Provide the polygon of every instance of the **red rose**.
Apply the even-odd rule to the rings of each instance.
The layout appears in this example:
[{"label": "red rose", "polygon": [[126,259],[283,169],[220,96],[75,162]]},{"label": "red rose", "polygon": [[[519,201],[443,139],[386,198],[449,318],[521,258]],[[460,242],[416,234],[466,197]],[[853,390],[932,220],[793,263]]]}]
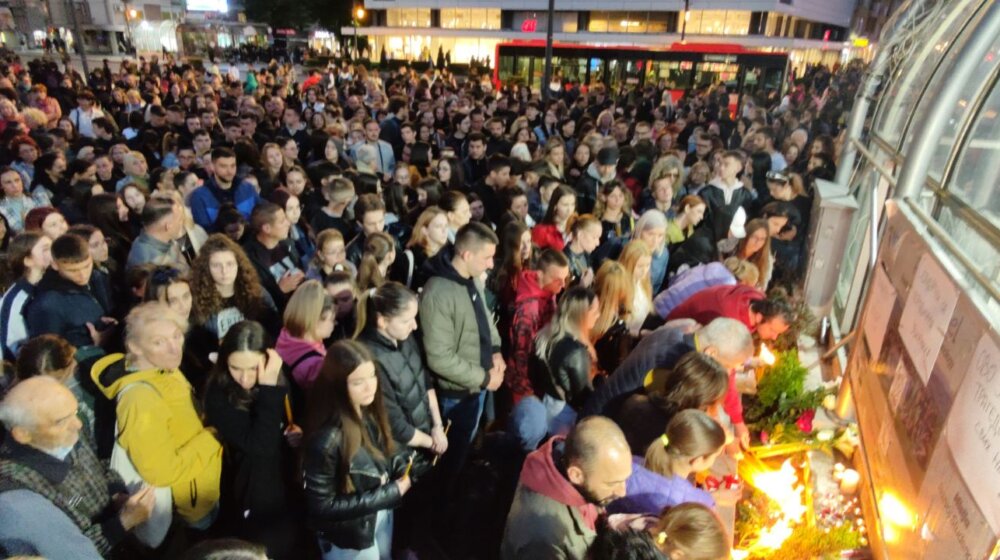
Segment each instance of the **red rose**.
[{"label": "red rose", "polygon": [[797,426],[802,432],[807,434],[812,432],[813,428],[812,424],[815,416],[815,410],[809,409],[811,410],[804,411],[796,421]]}]

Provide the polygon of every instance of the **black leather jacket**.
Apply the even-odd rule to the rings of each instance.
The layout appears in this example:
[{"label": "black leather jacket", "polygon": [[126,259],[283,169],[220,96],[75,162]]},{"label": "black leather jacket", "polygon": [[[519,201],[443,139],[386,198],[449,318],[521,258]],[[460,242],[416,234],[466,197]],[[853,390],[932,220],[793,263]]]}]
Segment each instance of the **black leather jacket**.
[{"label": "black leather jacket", "polygon": [[556,341],[550,352],[547,364],[533,354],[530,371],[533,385],[541,395],[548,395],[559,400],[565,401],[577,411],[591,393],[590,373],[592,365],[589,353],[584,344],[568,336]]},{"label": "black leather jacket", "polygon": [[[323,428],[308,439],[304,453],[304,476],[307,516],[309,525],[320,536],[340,548],[360,550],[373,546],[377,511],[396,508],[402,500],[396,481],[406,469],[406,457],[401,454],[382,460],[371,455],[362,445],[350,461],[349,475],[355,490],[352,494],[340,492],[342,433],[340,425],[332,425]],[[372,422],[368,422],[367,427],[374,441],[378,441],[377,432]]]}]

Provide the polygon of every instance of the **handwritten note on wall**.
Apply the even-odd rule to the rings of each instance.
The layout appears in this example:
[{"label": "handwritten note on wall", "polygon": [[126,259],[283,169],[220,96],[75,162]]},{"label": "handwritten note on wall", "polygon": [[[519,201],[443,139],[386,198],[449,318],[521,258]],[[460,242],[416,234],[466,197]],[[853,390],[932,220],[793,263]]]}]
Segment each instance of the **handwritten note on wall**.
[{"label": "handwritten note on wall", "polygon": [[909,291],[900,321],[899,330],[902,340],[921,379],[926,384],[930,376],[959,296],[957,289],[943,269],[929,253],[925,253],[918,264],[915,277]]},{"label": "handwritten note on wall", "polygon": [[877,359],[880,355],[886,331],[897,296],[896,291],[886,273],[881,262],[875,268],[873,280],[869,288],[870,292],[869,301],[864,324],[864,333],[869,345],[869,350],[872,357]]},{"label": "handwritten note on wall", "polygon": [[974,353],[969,370],[956,397],[947,429],[947,438],[957,465],[983,514],[996,532],[1000,532],[1000,350],[988,331],[982,337]]}]

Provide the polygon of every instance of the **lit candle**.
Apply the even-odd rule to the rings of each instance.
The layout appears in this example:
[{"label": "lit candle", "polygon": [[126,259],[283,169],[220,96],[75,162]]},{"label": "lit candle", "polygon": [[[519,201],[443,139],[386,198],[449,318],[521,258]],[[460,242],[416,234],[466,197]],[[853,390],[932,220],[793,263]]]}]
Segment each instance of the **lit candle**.
[{"label": "lit candle", "polygon": [[860,474],[855,470],[851,469],[847,469],[841,474],[840,485],[840,489],[843,494],[854,494],[857,490],[860,479]]}]

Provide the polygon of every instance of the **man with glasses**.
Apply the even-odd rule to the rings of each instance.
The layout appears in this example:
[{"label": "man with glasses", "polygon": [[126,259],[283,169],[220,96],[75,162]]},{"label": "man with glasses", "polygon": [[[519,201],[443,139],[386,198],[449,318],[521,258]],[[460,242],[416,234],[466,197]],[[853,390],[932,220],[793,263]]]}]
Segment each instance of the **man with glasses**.
[{"label": "man with glasses", "polygon": [[689,168],[696,163],[700,161],[710,163],[708,160],[710,155],[714,148],[714,144],[712,136],[705,132],[699,132],[695,138],[695,151],[687,154],[684,163],[685,168]]}]

